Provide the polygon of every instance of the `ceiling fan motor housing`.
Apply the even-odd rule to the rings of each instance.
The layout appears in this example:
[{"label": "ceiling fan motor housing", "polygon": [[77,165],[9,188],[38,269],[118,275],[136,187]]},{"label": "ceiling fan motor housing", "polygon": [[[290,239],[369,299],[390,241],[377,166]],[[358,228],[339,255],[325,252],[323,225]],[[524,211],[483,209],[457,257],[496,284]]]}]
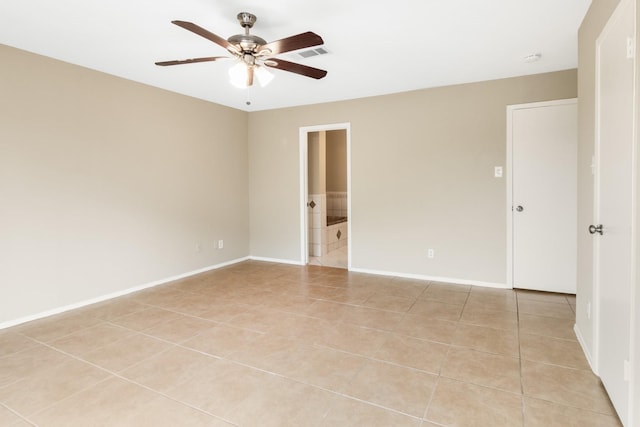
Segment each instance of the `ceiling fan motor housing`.
[{"label": "ceiling fan motor housing", "polygon": [[250,34],[249,29],[253,27],[257,19],[256,15],[246,12],[241,12],[236,16],[240,24],[245,30],[245,34],[234,35],[228,38],[227,41],[239,47],[243,53],[255,53],[260,46],[267,44],[265,40],[260,37]]},{"label": "ceiling fan motor housing", "polygon": [[227,39],[228,42],[235,45],[239,47],[241,51],[246,53],[250,52],[254,52],[261,46],[267,43],[265,40],[260,37],[253,35],[249,34],[247,35],[233,35]]}]

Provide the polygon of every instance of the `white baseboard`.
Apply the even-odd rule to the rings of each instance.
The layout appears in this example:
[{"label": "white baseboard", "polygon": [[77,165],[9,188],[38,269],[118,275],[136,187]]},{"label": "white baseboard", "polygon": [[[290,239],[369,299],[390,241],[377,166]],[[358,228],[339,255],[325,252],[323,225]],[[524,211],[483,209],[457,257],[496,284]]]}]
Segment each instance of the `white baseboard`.
[{"label": "white baseboard", "polygon": [[305,264],[299,261],[295,260],[278,259],[274,258],[262,257],[251,256],[247,258],[254,261],[258,261],[274,263],[286,264],[293,265],[304,266]]},{"label": "white baseboard", "polygon": [[[188,272],[130,288],[120,291],[90,299],[12,320],[0,323],[0,330],[28,322],[108,300],[174,281],[248,260],[303,266],[305,264],[296,260],[291,260],[251,256],[240,258]],[[390,276],[428,281],[435,281],[447,283],[468,285],[506,289],[510,289],[506,284],[486,282],[464,279],[431,276],[384,271],[353,268],[348,271],[377,275]]]},{"label": "white baseboard", "polygon": [[493,288],[506,289],[512,289],[507,284],[503,283],[486,282],[474,280],[445,277],[431,276],[424,275],[403,273],[383,271],[367,269],[351,268],[350,271],[377,275],[390,276],[427,281],[434,281],[446,283],[468,285]]},{"label": "white baseboard", "polygon": [[589,350],[577,324],[574,324],[574,332],[579,343],[587,360],[590,367],[594,374],[599,376],[598,372],[592,357],[590,350]]},{"label": "white baseboard", "polygon": [[146,289],[199,274],[205,272],[242,262],[251,259],[248,257],[245,257],[206,267],[196,270],[162,279],[152,282],[130,288],[112,293],[76,303],[56,308],[35,314],[0,323],[0,330],[35,320],[36,320],[82,307],[112,299]]}]

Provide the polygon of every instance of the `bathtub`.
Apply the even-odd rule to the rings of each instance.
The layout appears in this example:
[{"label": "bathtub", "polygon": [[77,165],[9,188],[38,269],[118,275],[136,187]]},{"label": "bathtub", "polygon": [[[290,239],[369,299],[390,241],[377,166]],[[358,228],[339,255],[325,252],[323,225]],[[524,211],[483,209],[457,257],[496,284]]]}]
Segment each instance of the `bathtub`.
[{"label": "bathtub", "polygon": [[327,226],[331,226],[337,224],[345,222],[347,222],[347,217],[345,216],[327,216]]}]

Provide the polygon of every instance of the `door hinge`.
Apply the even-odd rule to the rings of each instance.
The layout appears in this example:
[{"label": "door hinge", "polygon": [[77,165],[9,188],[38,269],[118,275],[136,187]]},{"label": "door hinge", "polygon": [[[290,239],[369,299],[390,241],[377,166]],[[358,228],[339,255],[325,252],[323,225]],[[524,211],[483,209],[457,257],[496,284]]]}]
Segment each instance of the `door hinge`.
[{"label": "door hinge", "polygon": [[633,59],[635,56],[635,38],[633,37],[627,37],[626,50],[627,54],[626,52],[627,59]]}]

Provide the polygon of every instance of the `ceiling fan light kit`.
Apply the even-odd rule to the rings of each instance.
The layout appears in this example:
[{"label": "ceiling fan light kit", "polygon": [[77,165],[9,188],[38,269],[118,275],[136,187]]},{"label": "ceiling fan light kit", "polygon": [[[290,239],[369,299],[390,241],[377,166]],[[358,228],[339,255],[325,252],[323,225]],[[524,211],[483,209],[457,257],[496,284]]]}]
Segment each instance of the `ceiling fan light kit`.
[{"label": "ceiling fan light kit", "polygon": [[[265,67],[274,68],[316,79],[320,79],[326,77],[327,71],[273,57],[273,55],[316,46],[324,44],[323,38],[312,32],[306,32],[268,43],[258,36],[249,33],[258,18],[249,12],[240,12],[237,16],[239,23],[245,30],[244,34],[237,34],[225,39],[191,22],[174,20],[172,23],[209,40],[224,48],[237,60],[236,64],[229,69],[230,81],[235,87],[246,88],[252,86],[255,78],[261,87],[266,86],[274,77]],[[167,66],[216,61],[229,58],[222,56],[155,62],[159,66]]]}]

